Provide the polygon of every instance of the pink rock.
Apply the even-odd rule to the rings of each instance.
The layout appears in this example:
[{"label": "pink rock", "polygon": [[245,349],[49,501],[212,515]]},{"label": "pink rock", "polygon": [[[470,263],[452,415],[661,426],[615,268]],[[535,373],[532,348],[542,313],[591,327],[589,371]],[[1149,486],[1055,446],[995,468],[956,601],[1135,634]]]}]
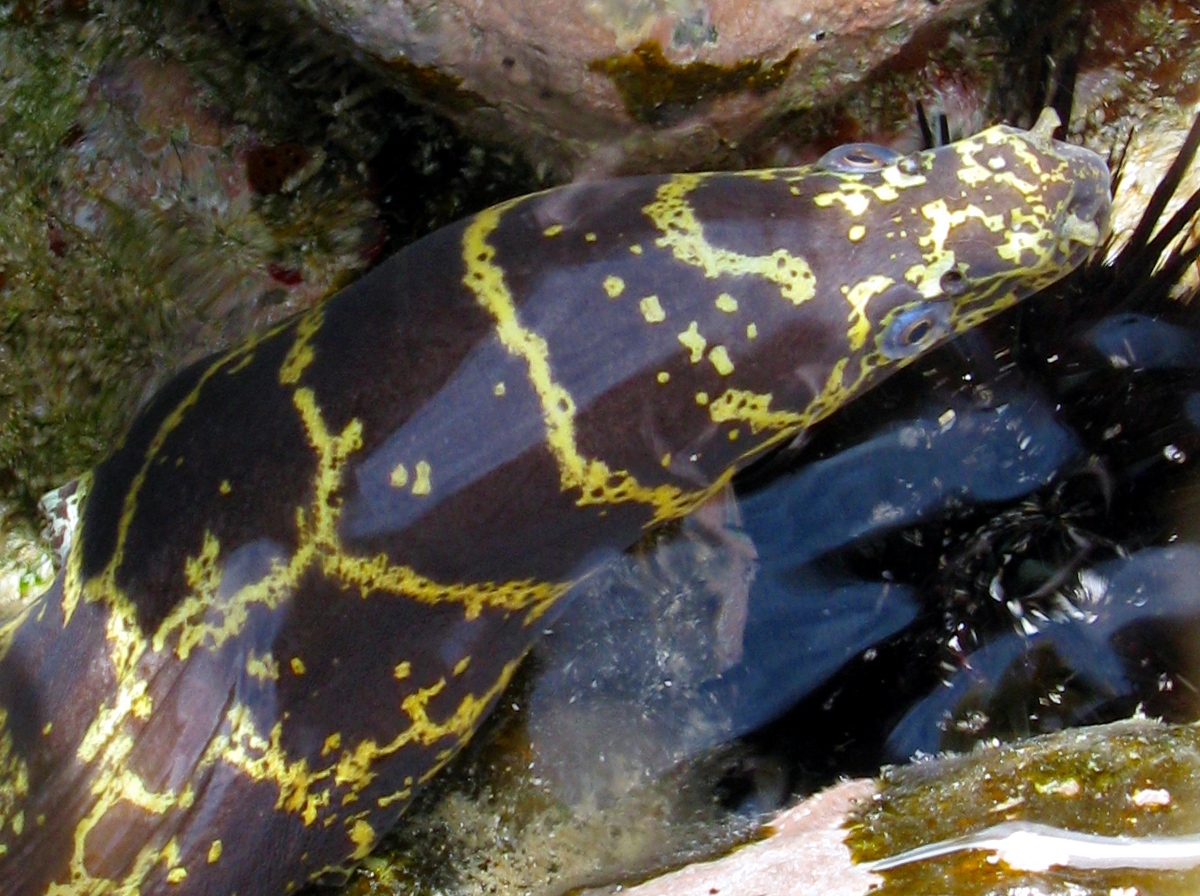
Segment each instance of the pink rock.
[{"label": "pink rock", "polygon": [[740,142],[771,117],[812,107],[837,96],[883,61],[896,56],[914,37],[973,13],[979,0],[880,0],[851,4],[836,0],[555,0],[408,0],[383,4],[370,0],[314,0],[304,4],[324,27],[352,41],[362,51],[392,69],[421,99],[432,102],[477,135],[518,145],[532,155],[578,171],[679,167],[711,159],[719,149]]},{"label": "pink rock", "polygon": [[626,896],[746,896],[750,894],[770,894],[774,896],[859,896],[882,884],[882,878],[853,863],[844,839],[846,815],[856,802],[871,798],[875,784],[869,780],[853,780],[833,787],[782,813],[767,826],[767,838],[741,848],[716,861],[693,864],[625,891]]}]

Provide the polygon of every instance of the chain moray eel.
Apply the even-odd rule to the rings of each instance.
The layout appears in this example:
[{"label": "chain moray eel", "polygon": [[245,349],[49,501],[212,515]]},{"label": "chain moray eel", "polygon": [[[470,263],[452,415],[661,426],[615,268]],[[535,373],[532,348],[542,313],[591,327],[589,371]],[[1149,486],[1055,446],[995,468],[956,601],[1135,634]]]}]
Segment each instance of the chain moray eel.
[{"label": "chain moray eel", "polygon": [[146,406],[114,453],[94,470],[79,529],[56,585],[0,632],[0,879],[5,896],[278,896],[352,866],[396,820],[415,789],[454,756],[490,709],[539,629],[535,622],[581,577],[657,524],[682,516],[713,495],[749,460],[809,427],[943,339],[970,328],[1081,264],[1107,228],[1110,176],[1098,155],[1050,140],[1051,120],[1028,132],[999,126],[957,143],[907,156],[861,143],[836,149],[814,166],[748,172],[640,177],[565,187],[503,203],[419,241],[322,305],[176,376]]}]

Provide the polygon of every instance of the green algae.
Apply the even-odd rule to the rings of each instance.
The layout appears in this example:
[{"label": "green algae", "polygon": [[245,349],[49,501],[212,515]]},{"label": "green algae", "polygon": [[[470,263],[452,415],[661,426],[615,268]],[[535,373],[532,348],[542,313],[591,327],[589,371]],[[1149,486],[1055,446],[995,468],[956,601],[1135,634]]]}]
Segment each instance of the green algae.
[{"label": "green algae", "polygon": [[[129,406],[127,376],[136,375],[138,344],[118,337],[133,310],[162,303],[151,284],[121,283],[123,300],[118,306],[98,307],[91,299],[111,292],[109,281],[121,266],[121,248],[83,239],[66,248],[62,237],[73,225],[57,218],[47,196],[57,171],[43,161],[54,158],[73,133],[88,87],[78,72],[98,70],[117,42],[98,36],[90,40],[68,42],[65,32],[74,30],[74,23],[49,22],[37,26],[15,27],[11,16],[0,20],[0,56],[6,76],[0,83],[0,107],[5,108],[6,126],[0,133],[0,390],[0,487],[11,501],[29,507],[40,493],[66,476],[90,466],[112,438],[112,418],[120,419]],[[145,333],[154,326],[152,321],[136,328]]]},{"label": "green algae", "polygon": [[777,62],[769,63],[761,59],[744,59],[727,66],[701,61],[676,64],[667,59],[657,42],[643,42],[627,53],[592,61],[588,66],[591,71],[607,75],[621,96],[628,114],[637,122],[658,126],[668,125],[699,105],[716,97],[742,91],[762,93],[778,88],[789,72],[798,52],[794,49]]},{"label": "green algae", "polygon": [[42,544],[39,534],[28,521],[19,518],[5,524],[0,531],[0,616],[0,624],[12,617],[23,607],[25,602],[41,593],[51,584],[55,572],[54,555]]},{"label": "green algae", "polygon": [[[1143,718],[1108,725],[1067,731],[1011,745],[984,747],[965,755],[888,769],[880,778],[878,795],[850,820],[848,843],[857,861],[870,861],[1010,821],[1030,821],[1074,831],[1105,835],[1148,836],[1193,834],[1200,831],[1200,728],[1190,725],[1166,725]],[[983,850],[962,852],[885,871],[885,883],[876,893],[909,896],[971,896],[996,893],[1107,895],[1118,892],[1189,894],[1200,888],[1200,872],[1115,870],[1091,871],[1057,868],[1042,873],[1013,869]]]},{"label": "green algae", "polygon": [[464,114],[487,104],[480,95],[463,87],[461,78],[444,73],[432,65],[418,65],[403,57],[398,57],[386,63],[388,67],[398,74],[401,80],[421,102],[429,102],[452,113]]},{"label": "green algae", "polygon": [[0,536],[5,536],[0,598],[37,589],[45,553],[34,511],[39,495],[90,468],[111,451],[140,402],[180,367],[316,301],[350,282],[374,258],[478,207],[545,185],[511,155],[475,147],[406,106],[377,73],[367,71],[311,35],[265,30],[264,20],[241,20],[136,0],[30,4],[0,10],[0,104],[6,115],[0,134]]},{"label": "green algae", "polygon": [[[12,521],[12,532],[26,531],[39,494],[94,465],[114,444],[129,417],[153,385],[187,361],[237,338],[246,330],[320,297],[366,263],[373,210],[355,161],[320,147],[324,135],[288,104],[287,90],[250,65],[221,66],[233,57],[212,29],[194,28],[185,34],[159,10],[131,3],[74,7],[70,16],[51,6],[0,12],[0,107],[5,109],[5,127],[0,130],[0,517]],[[295,135],[321,154],[309,177],[277,195],[256,196],[246,185],[241,153],[255,138]],[[227,99],[254,97],[255,107],[235,111]],[[188,66],[222,72],[203,83]]]}]

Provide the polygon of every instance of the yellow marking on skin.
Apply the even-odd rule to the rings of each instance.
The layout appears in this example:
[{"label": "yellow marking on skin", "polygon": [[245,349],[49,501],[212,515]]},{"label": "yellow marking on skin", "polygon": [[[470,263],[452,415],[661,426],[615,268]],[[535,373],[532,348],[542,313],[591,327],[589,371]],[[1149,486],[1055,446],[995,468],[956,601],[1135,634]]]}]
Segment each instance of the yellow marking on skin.
[{"label": "yellow marking on skin", "polygon": [[[487,241],[505,211],[512,206],[511,202],[480,212],[463,231],[464,285],[473,292],[481,306],[493,316],[499,340],[509,353],[526,361],[530,381],[542,406],[546,443],[559,469],[560,485],[564,491],[579,490],[578,505],[610,505],[631,502],[643,503],[653,509],[653,515],[646,525],[682,516],[705,500],[711,489],[686,492],[673,485],[643,486],[626,470],[612,470],[601,460],[582,456],[576,443],[575,430],[576,403],[569,392],[553,379],[549,348],[544,337],[521,324],[501,267],[494,262],[496,249]],[[543,601],[533,613],[537,616],[550,605]],[[556,592],[550,602],[561,593],[565,585],[555,585]],[[505,588],[523,583],[505,583]],[[462,591],[467,592],[471,586],[462,586]]]},{"label": "yellow marking on skin", "polygon": [[428,461],[422,460],[416,463],[415,468],[415,475],[412,490],[413,496],[425,496],[429,495],[432,489],[431,482],[431,467]]},{"label": "yellow marking on skin", "polygon": [[756,434],[764,430],[769,431],[794,429],[804,423],[803,416],[793,411],[775,411],[770,408],[774,396],[770,393],[761,394],[739,389],[728,389],[709,403],[709,414],[714,423],[741,422],[749,425],[751,432]]},{"label": "yellow marking on skin", "polygon": [[467,620],[476,619],[486,609],[496,609],[507,612],[528,612],[527,622],[531,622],[541,615],[570,588],[570,583],[550,583],[529,579],[497,582],[441,584],[420,575],[408,567],[392,564],[386,555],[381,554],[371,558],[331,555],[325,558],[321,566],[322,571],[352,587],[357,587],[364,594],[374,591],[397,594],[426,605],[460,604]]},{"label": "yellow marking on skin", "polygon": [[330,804],[330,790],[311,792],[314,784],[329,779],[333,771],[311,772],[306,758],[290,763],[280,745],[282,726],[277,722],[265,738],[254,727],[249,709],[236,703],[226,715],[227,733],[212,740],[200,764],[205,767],[220,762],[233,767],[254,781],[274,783],[280,792],[274,808],[297,814],[307,827],[317,819],[319,811]]},{"label": "yellow marking on skin", "polygon": [[677,339],[689,352],[689,360],[694,364],[698,363],[703,357],[708,341],[698,332],[698,323],[694,320],[689,323],[687,328],[678,334]]},{"label": "yellow marking on skin", "polygon": [[221,495],[227,495],[231,493],[232,487],[228,480],[222,480],[219,485],[218,490]]},{"label": "yellow marking on skin", "polygon": [[658,371],[656,375],[656,381],[660,384],[666,385],[670,380],[670,376],[669,372],[665,371]]},{"label": "yellow marking on skin", "polygon": [[851,349],[857,351],[865,344],[870,332],[870,320],[867,314],[867,305],[870,299],[881,294],[894,284],[895,280],[887,276],[876,274],[868,277],[850,287],[842,287],[845,296],[851,307],[849,318],[848,342]]},{"label": "yellow marking on skin", "polygon": [[563,224],[558,223],[547,226],[543,231],[544,236],[551,238],[557,236],[563,232]]},{"label": "yellow marking on skin", "polygon": [[565,592],[569,584],[523,580],[500,583],[437,583],[404,566],[391,563],[385,555],[358,557],[344,552],[336,528],[341,503],[331,500],[350,455],[361,446],[361,421],[351,420],[337,436],[327,431],[310,389],[299,388],[292,398],[319,462],[314,476],[315,492],[309,508],[297,508],[297,546],[284,565],[277,565],[261,580],[243,587],[234,595],[220,602],[215,599],[217,583],[212,581],[179,601],[161,624],[153,639],[156,651],[177,633],[176,655],[182,660],[203,643],[215,649],[242,630],[251,606],[259,605],[270,611],[293,593],[306,570],[314,567],[364,594],[373,591],[402,595],[423,604],[459,604],[466,618],[473,619],[489,606],[509,612],[529,611],[528,622],[537,618]]},{"label": "yellow marking on skin", "polygon": [[596,242],[598,236],[593,232],[587,232],[584,237],[585,241],[591,243]]},{"label": "yellow marking on skin", "polygon": [[315,358],[315,353],[310,343],[312,338],[320,329],[324,320],[323,308],[318,306],[301,315],[296,324],[296,338],[289,350],[280,369],[279,380],[282,385],[293,385],[299,382],[300,376]]},{"label": "yellow marking on skin", "polygon": [[661,305],[657,295],[648,295],[640,300],[639,305],[639,309],[644,319],[648,323],[653,324],[663,322],[666,317],[665,312]]},{"label": "yellow marking on skin", "polygon": [[1020,265],[1026,253],[1030,253],[1033,257],[1034,264],[1044,257],[1049,247],[1046,242],[1045,234],[1038,231],[1020,231],[1010,230],[1006,233],[1007,238],[1005,243],[997,248],[997,253],[1000,258],[1015,265]]},{"label": "yellow marking on skin", "polygon": [[29,795],[30,782],[28,765],[22,756],[17,752],[7,725],[8,714],[4,708],[0,706],[0,783],[0,828],[9,827],[19,836],[24,828],[24,815],[21,807]]},{"label": "yellow marking on skin", "polygon": [[399,489],[403,489],[407,484],[409,480],[409,474],[405,465],[401,463],[396,465],[391,471],[389,478],[389,484],[393,487]]},{"label": "yellow marking on skin", "polygon": [[219,561],[220,544],[210,531],[206,530],[204,536],[200,553],[195,557],[186,558],[184,566],[185,581],[189,588],[196,590],[202,589],[215,591],[221,580],[221,571]]},{"label": "yellow marking on skin", "polygon": [[720,293],[717,297],[714,303],[717,309],[725,313],[733,313],[737,311],[738,307],[737,299],[727,293]]},{"label": "yellow marking on skin", "polygon": [[303,661],[299,656],[290,658],[289,665],[294,675],[301,676],[306,673],[306,667]]},{"label": "yellow marking on skin", "polygon": [[226,370],[226,374],[230,376],[234,375],[247,367],[253,362],[255,355],[253,352],[247,352],[238,362]]},{"label": "yellow marking on skin", "polygon": [[848,231],[848,239],[852,242],[859,242],[866,236],[866,228],[860,224],[855,224],[850,227]]},{"label": "yellow marking on skin", "polygon": [[1010,213],[1010,220],[1012,229],[1034,229],[1040,228],[1046,210],[1042,207],[1040,215],[1036,210],[1028,213],[1020,209],[1013,209]]},{"label": "yellow marking on skin", "polygon": [[753,340],[757,338],[758,332],[757,325],[752,322],[746,326],[746,334],[748,339]]},{"label": "yellow marking on skin", "polygon": [[706,179],[705,175],[685,174],[673,176],[657,188],[655,200],[644,207],[643,211],[662,235],[656,239],[656,246],[670,250],[677,260],[700,269],[707,278],[714,279],[722,275],[759,277],[777,286],[782,296],[797,306],[812,299],[815,293],[815,279],[810,266],[802,257],[794,256],[782,247],[762,256],[745,255],[708,243],[702,226],[687,198]]},{"label": "yellow marking on skin", "polygon": [[709,396],[707,392],[700,391],[695,394],[694,398],[697,404],[701,406],[706,406],[709,402]]},{"label": "yellow marking on skin", "polygon": [[[78,882],[92,882],[88,892],[113,892],[137,892],[133,888],[147,877],[154,866],[165,865],[168,871],[179,864],[180,852],[178,842],[173,836],[159,848],[155,841],[147,842],[137,854],[124,881],[124,889],[120,882],[94,877],[87,871],[85,861],[87,836],[107,813],[120,803],[134,807],[152,816],[162,816],[173,810],[185,810],[193,804],[194,796],[189,786],[179,795],[168,792],[157,793],[150,790],[138,776],[122,764],[114,765],[106,761],[101,772],[91,783],[90,790],[94,801],[73,832],[73,850],[68,864],[71,880]],[[132,738],[125,737],[128,746],[132,746]],[[128,751],[122,750],[121,763]],[[56,891],[51,889],[46,896],[52,896]]]},{"label": "yellow marking on skin", "polygon": [[847,212],[854,217],[860,217],[870,208],[869,188],[857,185],[860,189],[850,190],[840,190],[816,195],[813,200],[816,206],[822,208],[829,208],[835,203],[841,203]]},{"label": "yellow marking on skin", "polygon": [[733,372],[734,366],[730,358],[727,348],[722,345],[716,345],[710,351],[708,357],[713,366],[720,375],[727,376]]},{"label": "yellow marking on skin", "polygon": [[80,599],[95,603],[107,603],[112,614],[121,618],[116,624],[122,631],[112,631],[113,619],[109,621],[109,639],[113,647],[113,662],[117,681],[123,680],[127,674],[129,657],[137,652],[138,642],[132,606],[115,581],[116,571],[124,561],[124,550],[129,528],[137,510],[137,499],[152,464],[163,456],[163,446],[167,439],[184,420],[208,381],[219,372],[234,368],[261,343],[295,326],[298,334],[293,350],[300,341],[312,337],[303,335],[306,323],[315,318],[320,323],[321,313],[318,307],[293,322],[285,322],[251,338],[217,359],[201,374],[190,393],[177,403],[163,420],[145,452],[143,463],[130,482],[117,523],[117,538],[109,562],[101,573],[83,582],[79,572],[79,547],[83,540],[79,532],[73,542],[71,554],[76,558],[68,561],[62,604],[64,627],[69,623]]},{"label": "yellow marking on skin", "polygon": [[1006,164],[998,169],[988,162],[981,163],[976,156],[991,147],[1002,147],[1013,154],[1022,167],[1041,184],[1064,182],[1069,178],[1069,164],[1065,158],[1052,156],[1055,166],[1052,170],[1046,170],[1042,164],[1042,158],[1030,148],[1029,142],[1016,134],[998,129],[990,129],[969,140],[961,141],[953,145],[961,160],[957,175],[970,189],[977,189],[979,185],[990,181],[1014,188],[1026,196],[1035,196],[1039,191],[1038,184],[1024,178],[1008,168]]},{"label": "yellow marking on skin", "polygon": [[406,660],[396,665],[393,671],[393,677],[397,680],[404,680],[410,677],[412,671],[411,662]]},{"label": "yellow marking on skin", "polygon": [[269,652],[260,657],[252,652],[248,656],[246,662],[246,670],[248,675],[262,682],[279,681],[280,671],[279,664]]},{"label": "yellow marking on skin", "polygon": [[[1029,196],[1035,195],[1039,189],[1038,184],[1022,178],[1007,170],[996,171],[985,165],[981,165],[972,159],[972,165],[964,165],[958,172],[958,176],[967,186],[971,191],[976,191],[981,184],[991,181],[1008,185]],[[964,158],[968,157],[964,151]]]},{"label": "yellow marking on skin", "polygon": [[671,455],[668,451],[668,453],[664,453],[660,459],[660,463],[663,468],[669,468],[670,463],[671,459]]},{"label": "yellow marking on skin", "polygon": [[324,757],[329,755],[341,747],[342,740],[340,732],[335,732],[324,739],[320,755]]},{"label": "yellow marking on skin", "polygon": [[634,244],[629,247],[631,253],[639,256],[643,254],[643,249],[641,245],[637,244]]},{"label": "yellow marking on skin", "polygon": [[221,856],[223,848],[221,839],[215,839],[211,842],[206,859],[209,864],[214,864],[218,862]]},{"label": "yellow marking on skin", "polygon": [[412,795],[411,785],[388,796],[381,797],[376,800],[376,805],[381,808],[386,808],[394,803],[407,801]]},{"label": "yellow marking on skin", "polygon": [[[884,182],[898,191],[903,191],[924,186],[929,182],[926,175],[919,173],[906,174],[896,165],[890,165],[881,170],[880,175]],[[926,154],[918,157],[925,168],[929,168],[932,164],[931,160]]]},{"label": "yellow marking on skin", "polygon": [[469,665],[470,661],[470,656],[464,657],[456,663],[453,669],[453,676],[460,676],[466,669]]},{"label": "yellow marking on skin", "polygon": [[163,847],[160,854],[162,860],[168,867],[177,866],[180,860],[181,854],[177,838],[171,837]]},{"label": "yellow marking on skin", "polygon": [[359,819],[353,825],[349,833],[351,841],[355,844],[355,848],[350,858],[354,860],[365,858],[369,853],[374,843],[376,835],[372,827],[364,819]]},{"label": "yellow marking on skin", "polygon": [[881,183],[871,183],[859,179],[843,178],[837,190],[818,194],[813,197],[814,204],[820,208],[828,208],[839,203],[851,217],[863,217],[871,207],[873,200],[886,204],[896,202],[903,192],[927,183],[926,175],[919,174],[906,174],[893,165],[879,171]]},{"label": "yellow marking on skin", "polygon": [[429,747],[448,740],[454,745],[436,765],[441,767],[476,728],[483,713],[507,685],[519,662],[519,657],[504,665],[493,685],[480,695],[465,694],[447,718],[436,722],[428,715],[428,703],[446,689],[446,681],[441,679],[429,686],[418,688],[401,700],[401,710],[408,722],[391,741],[382,744],[369,738],[345,747],[324,767],[312,768],[306,759],[290,760],[281,746],[282,727],[277,722],[266,738],[255,731],[248,708],[234,705],[227,715],[228,735],[211,743],[201,765],[216,761],[225,762],[255,781],[273,783],[280,789],[276,808],[299,814],[306,825],[314,824],[323,809],[332,805],[335,790],[343,792],[342,803],[352,802],[375,778],[373,766],[412,743]]},{"label": "yellow marking on skin", "polygon": [[773,432],[771,436],[757,442],[742,455],[742,459],[753,457],[793,437],[796,432],[803,431],[830,415],[861,390],[876,368],[887,365],[904,366],[913,358],[896,361],[889,359],[878,348],[860,360],[856,378],[848,383],[846,376],[849,359],[844,357],[834,364],[824,386],[802,411],[771,410],[772,393],[760,394],[742,390],[729,389],[710,404],[710,417],[717,423],[737,421],[746,423],[754,434],[764,431]]},{"label": "yellow marking on skin", "polygon": [[502,382],[497,382],[493,388],[493,392],[496,397],[503,397],[506,393],[506,387],[505,383],[501,381]]},{"label": "yellow marking on skin", "polygon": [[917,241],[922,250],[924,262],[910,266],[905,272],[905,279],[914,285],[924,298],[935,298],[942,295],[941,277],[957,265],[956,253],[946,245],[952,232],[969,220],[976,220],[991,233],[1002,233],[1006,230],[1003,216],[998,214],[992,216],[973,204],[961,209],[951,210],[943,197],[922,205],[920,212],[931,224],[929,234],[917,237]]},{"label": "yellow marking on skin", "polygon": [[128,748],[132,746],[127,737],[117,733],[127,718],[135,716],[134,705],[145,699],[148,683],[137,678],[131,682],[121,679],[125,686],[119,688],[109,701],[99,707],[76,750],[76,758],[84,765],[92,763],[107,753],[123,757]]},{"label": "yellow marking on skin", "polygon": [[610,299],[614,299],[620,296],[626,287],[623,279],[614,275],[608,275],[603,282],[603,288]]},{"label": "yellow marking on skin", "polygon": [[187,877],[187,872],[185,868],[181,867],[174,867],[169,870],[165,878],[169,884],[178,884],[184,882]]}]

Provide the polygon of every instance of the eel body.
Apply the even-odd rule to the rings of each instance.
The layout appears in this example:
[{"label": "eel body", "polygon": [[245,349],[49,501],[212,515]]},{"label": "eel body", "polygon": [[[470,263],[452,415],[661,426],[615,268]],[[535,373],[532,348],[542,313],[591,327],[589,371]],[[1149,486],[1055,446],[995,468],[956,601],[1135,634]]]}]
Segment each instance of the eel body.
[{"label": "eel body", "polygon": [[146,406],[114,453],[94,471],[79,530],[57,583],[0,633],[0,888],[6,896],[275,896],[334,875],[366,854],[420,786],[452,757],[480,724],[538,631],[537,623],[571,584],[657,524],[682,516],[715,493],[746,461],[812,425],[930,347],[979,323],[1076,267],[1100,241],[1109,213],[1109,174],[1099,156],[1051,140],[1047,122],[1029,132],[998,126],[950,146],[905,157],[871,145],[842,146],[814,166],[730,174],[652,176],[565,187],[501,204],[419,241],[322,305],[178,375]]}]

